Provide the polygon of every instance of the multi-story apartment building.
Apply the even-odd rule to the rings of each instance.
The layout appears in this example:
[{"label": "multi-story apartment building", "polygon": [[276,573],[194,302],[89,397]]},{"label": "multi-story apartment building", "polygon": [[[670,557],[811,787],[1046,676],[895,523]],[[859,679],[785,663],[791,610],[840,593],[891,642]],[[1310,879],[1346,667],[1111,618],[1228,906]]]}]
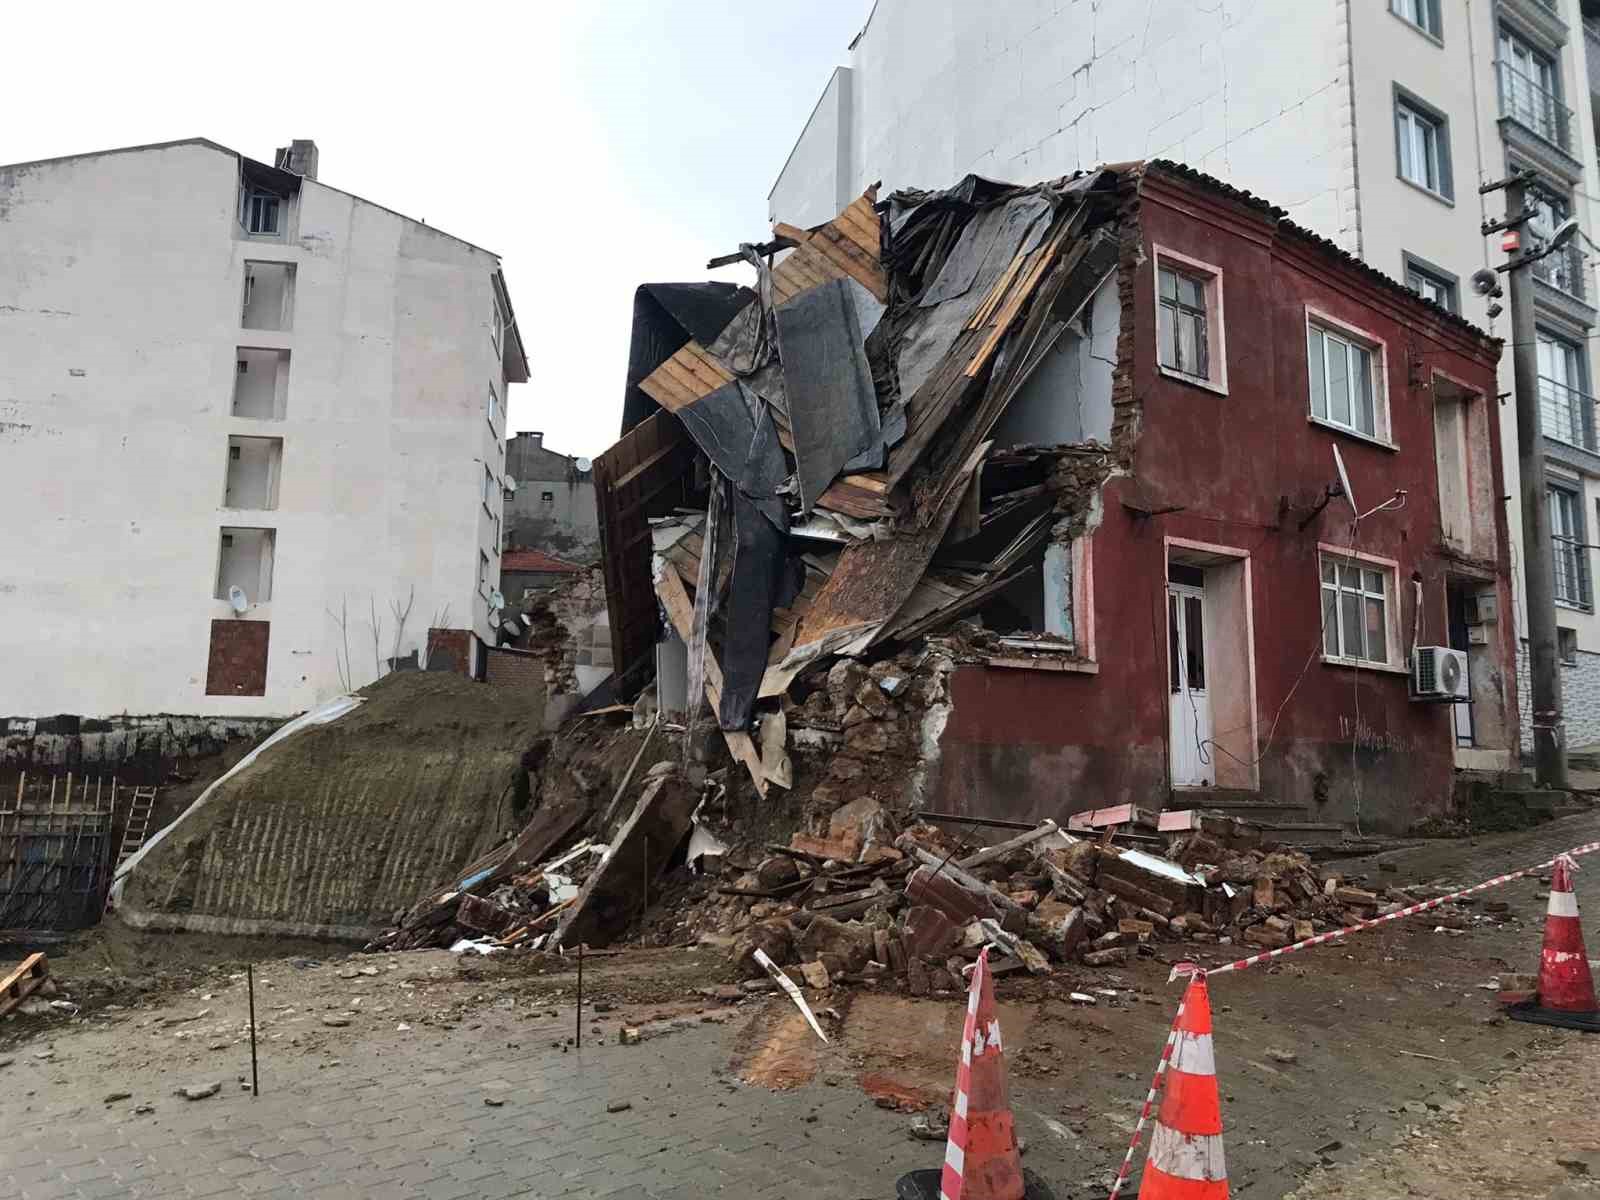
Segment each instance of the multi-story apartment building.
[{"label": "multi-story apartment building", "polygon": [[[1589,230],[1597,195],[1595,115],[1600,103],[1600,2],[1581,0],[1315,0],[1242,6],[1042,0],[974,6],[951,0],[877,0],[844,65],[835,71],[769,196],[771,218],[806,227],[826,219],[875,179],[888,188],[939,186],[968,172],[1009,180],[1029,180],[1128,159],[1162,157],[1180,161],[1282,204],[1290,217],[1446,308],[1509,338],[1511,322],[1469,287],[1472,272],[1504,260],[1480,224],[1504,214],[1500,193],[1480,197],[1479,184],[1527,167],[1539,175],[1537,234],[1574,215]],[[1579,238],[1537,265],[1538,352],[1569,745],[1600,742],[1600,618],[1595,614],[1595,543],[1600,541],[1600,458],[1594,396],[1597,290]],[[1509,399],[1501,407],[1507,521],[1512,532],[1519,632],[1524,634],[1515,413]],[[1471,709],[1458,710],[1459,761],[1473,762]],[[1500,362],[1500,389],[1512,392],[1511,354]],[[1452,638],[1468,638],[1466,615],[1452,614]],[[1449,530],[1425,532],[1448,544]]]},{"label": "multi-story apartment building", "polygon": [[529,375],[498,258],[487,250],[318,181],[316,145],[297,141],[268,165],[203,139],[186,140],[0,167],[0,490],[8,517],[0,526],[0,613],[6,629],[0,715],[257,717],[290,714],[379,674],[428,645],[430,624],[454,630],[453,644],[493,642],[490,602],[499,574],[506,389]]}]

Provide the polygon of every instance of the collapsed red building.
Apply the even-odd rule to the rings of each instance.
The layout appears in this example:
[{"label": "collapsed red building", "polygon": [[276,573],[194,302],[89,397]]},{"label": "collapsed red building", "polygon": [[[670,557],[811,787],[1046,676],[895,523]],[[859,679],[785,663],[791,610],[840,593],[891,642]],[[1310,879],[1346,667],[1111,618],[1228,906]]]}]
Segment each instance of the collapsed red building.
[{"label": "collapsed red building", "polygon": [[1499,342],[1292,223],[1269,204],[1171,162],[1122,165],[1023,188],[970,177],[944,192],[870,193],[814,231],[778,225],[770,243],[740,248],[757,282],[644,285],[637,294],[622,440],[595,463],[614,659],[624,695],[656,678],[663,710],[704,694],[757,792],[786,782],[775,764],[807,683],[842,658],[867,662],[921,643],[950,656],[947,707],[925,730],[924,802],[943,811],[1028,820],[1112,805],[1213,806],[1396,832],[1448,809],[1456,771],[1503,772],[1515,766],[1517,707],[1495,379]]}]

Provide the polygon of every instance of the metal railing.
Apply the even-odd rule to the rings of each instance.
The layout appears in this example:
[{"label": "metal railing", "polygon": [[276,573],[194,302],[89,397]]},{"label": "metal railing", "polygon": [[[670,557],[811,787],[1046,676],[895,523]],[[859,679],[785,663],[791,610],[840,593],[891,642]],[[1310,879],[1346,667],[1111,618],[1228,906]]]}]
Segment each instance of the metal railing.
[{"label": "metal railing", "polygon": [[1586,546],[1580,541],[1553,535],[1555,599],[1562,603],[1586,609],[1591,607],[1591,587]]},{"label": "metal railing", "polygon": [[1503,60],[1496,60],[1501,115],[1513,119],[1541,138],[1571,154],[1571,110],[1562,105],[1558,97]]},{"label": "metal railing", "polygon": [[1534,277],[1580,300],[1585,299],[1584,258],[1576,243],[1572,242],[1535,262],[1532,267]]},{"label": "metal railing", "polygon": [[1545,436],[1594,452],[1597,448],[1594,398],[1581,390],[1542,376],[1539,380],[1539,392],[1541,429]]}]

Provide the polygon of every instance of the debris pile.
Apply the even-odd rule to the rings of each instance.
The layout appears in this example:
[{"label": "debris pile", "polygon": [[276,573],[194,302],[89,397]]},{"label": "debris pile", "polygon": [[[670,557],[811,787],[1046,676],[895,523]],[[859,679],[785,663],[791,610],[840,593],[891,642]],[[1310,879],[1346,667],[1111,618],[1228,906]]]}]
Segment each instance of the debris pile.
[{"label": "debris pile", "polygon": [[[994,846],[978,849],[959,843],[934,824],[916,824],[891,839],[882,827],[846,861],[820,854],[815,840],[801,834],[719,892],[748,900],[747,923],[733,940],[732,961],[747,979],[761,976],[757,949],[806,986],[899,981],[914,995],[959,990],[962,970],[986,945],[998,949],[994,970],[1047,974],[1058,964],[1123,965],[1135,954],[1157,954],[1157,944],[1183,942],[1244,947],[1241,953],[1280,947],[1442,894],[1438,889],[1357,886],[1364,881],[1316,867],[1305,852],[1265,841],[1260,827],[1229,817],[1192,812],[1179,814],[1193,829],[1166,837],[1126,829],[1115,835],[1153,846],[1116,845],[1112,829],[1093,840],[1076,838],[1050,821]],[[1472,924],[1466,914],[1445,907],[1431,920],[1453,932]]]}]

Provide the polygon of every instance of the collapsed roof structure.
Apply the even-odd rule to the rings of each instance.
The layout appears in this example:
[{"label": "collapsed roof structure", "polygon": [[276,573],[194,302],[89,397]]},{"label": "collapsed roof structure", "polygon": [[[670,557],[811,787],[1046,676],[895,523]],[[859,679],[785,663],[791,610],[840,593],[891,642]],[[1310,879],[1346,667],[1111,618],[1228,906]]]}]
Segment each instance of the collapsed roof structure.
[{"label": "collapsed roof structure", "polygon": [[[595,462],[613,639],[623,690],[635,690],[648,676],[661,612],[689,650],[689,696],[705,691],[733,752],[762,794],[770,781],[749,733],[753,717],[811,663],[919,637],[998,599],[1039,566],[1047,547],[1082,531],[1093,489],[1115,466],[1107,422],[1068,444],[997,443],[992,435],[1015,400],[1066,341],[1083,339],[1089,302],[1118,266],[1119,174],[1107,168],[1025,188],[970,176],[945,192],[900,191],[879,204],[873,187],[830,222],[809,231],[778,224],[771,240],[709,264],[746,260],[758,276],[754,289],[720,284],[645,285],[637,294],[622,440]],[[1025,645],[1071,654],[1071,630],[1048,618],[1041,629],[1011,621]]]}]

